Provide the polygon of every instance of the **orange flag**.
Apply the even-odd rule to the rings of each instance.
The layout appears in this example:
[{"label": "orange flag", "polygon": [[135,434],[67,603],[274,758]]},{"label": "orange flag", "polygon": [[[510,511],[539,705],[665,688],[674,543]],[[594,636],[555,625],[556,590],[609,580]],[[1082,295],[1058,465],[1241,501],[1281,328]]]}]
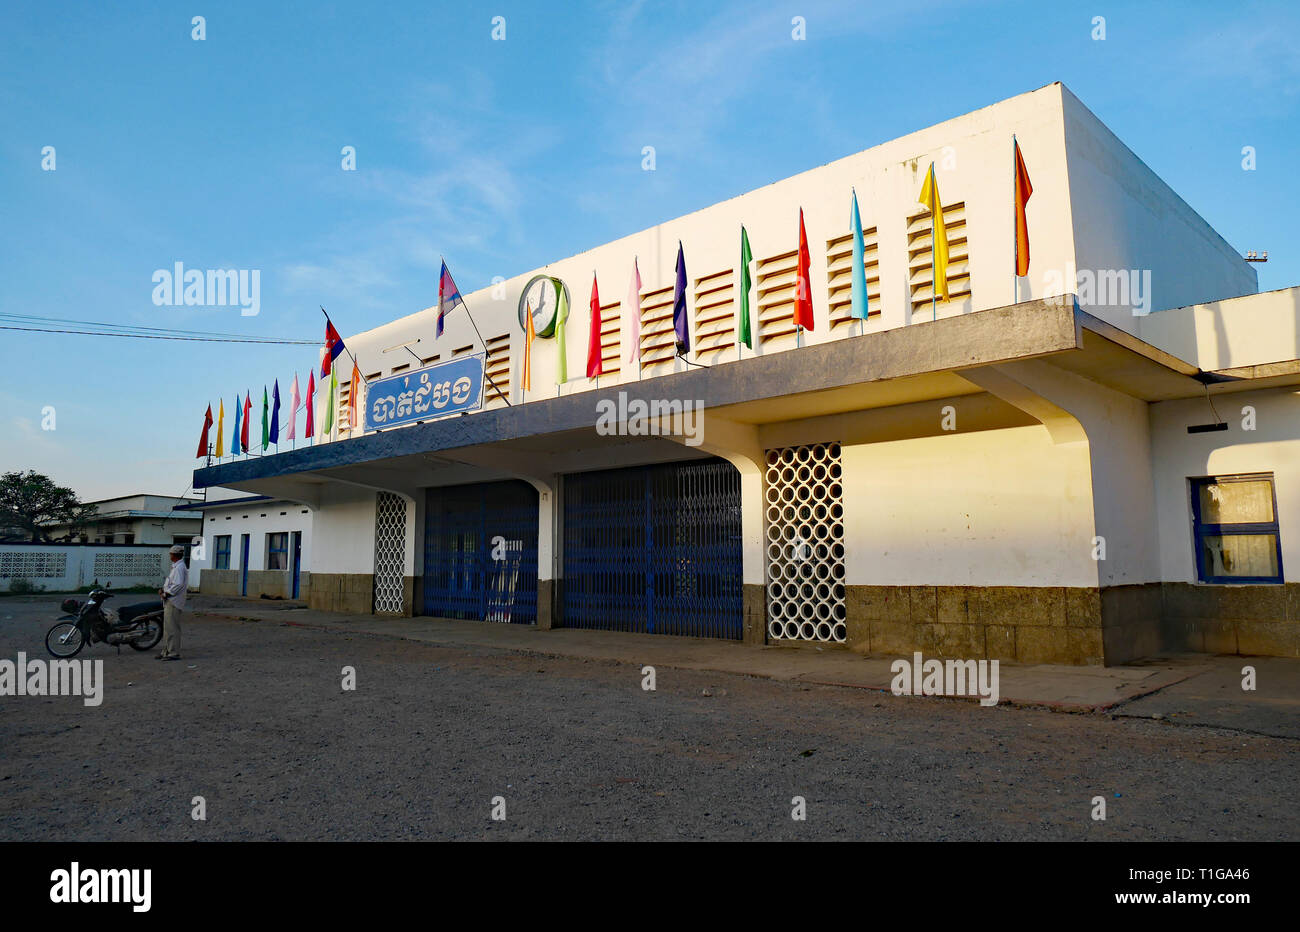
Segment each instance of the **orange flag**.
[{"label": "orange flag", "polygon": [[1029,176],[1017,142],[1013,136],[1015,188],[1015,216],[1016,234],[1015,259],[1017,276],[1027,276],[1030,264],[1030,252],[1026,214],[1026,205],[1033,191]]},{"label": "orange flag", "polygon": [[800,208],[799,246],[795,300],[793,320],[796,325],[810,331],[814,329],[813,308],[811,294],[810,258],[802,208]]},{"label": "orange flag", "polygon": [[531,349],[535,336],[535,328],[533,323],[531,306],[530,302],[526,306],[526,333],[525,352],[523,361],[522,388],[527,391],[531,389]]},{"label": "orange flag", "polygon": [[358,427],[357,418],[357,401],[360,389],[360,377],[355,358],[351,377],[349,394],[348,411],[348,429],[354,429]]},{"label": "orange flag", "polygon": [[596,275],[593,272],[593,283],[590,302],[590,320],[589,343],[586,372],[588,378],[597,377],[603,373],[601,318],[601,312]]}]

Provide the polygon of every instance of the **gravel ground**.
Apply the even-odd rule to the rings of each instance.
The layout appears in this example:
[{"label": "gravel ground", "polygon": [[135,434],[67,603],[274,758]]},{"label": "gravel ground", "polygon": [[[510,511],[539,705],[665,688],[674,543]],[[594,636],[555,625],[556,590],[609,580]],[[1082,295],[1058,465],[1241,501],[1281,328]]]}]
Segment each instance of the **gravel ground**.
[{"label": "gravel ground", "polygon": [[[656,692],[643,691],[638,666],[486,650],[449,649],[392,638],[200,615],[187,620],[182,663],[158,663],[149,655],[97,645],[79,656],[104,660],[105,700],[97,709],[74,697],[0,697],[0,840],[781,839],[930,840],[1300,840],[1296,741],[1157,722],[1014,709],[660,668]],[[42,637],[55,616],[49,600],[0,599],[0,659],[46,656]],[[1107,797],[1107,821],[1090,819],[1093,796]],[[341,690],[342,666],[356,667],[357,690]],[[807,799],[807,820],[791,819],[793,796]],[[195,795],[206,798],[207,821],[190,818]],[[505,821],[490,816],[497,796],[505,798]]]}]

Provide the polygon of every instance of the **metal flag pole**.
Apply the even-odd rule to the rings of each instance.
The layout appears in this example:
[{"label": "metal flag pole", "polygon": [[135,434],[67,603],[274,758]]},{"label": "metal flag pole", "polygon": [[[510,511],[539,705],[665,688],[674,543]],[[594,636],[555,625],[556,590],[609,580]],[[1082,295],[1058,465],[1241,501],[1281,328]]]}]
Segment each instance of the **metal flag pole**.
[{"label": "metal flag pole", "polygon": [[937,228],[933,208],[931,213],[932,239],[932,321],[937,320],[937,276],[936,253]]},{"label": "metal flag pole", "polygon": [[[504,400],[508,406],[512,406],[510,400],[498,387],[488,371],[486,358],[488,351],[485,343],[474,320],[463,295],[460,298],[462,306],[463,306],[479,341],[484,351],[484,374],[498,396]],[[445,266],[445,258],[440,255],[440,260]]]},{"label": "metal flag pole", "polygon": [[1016,159],[1016,136],[1013,132],[1013,150],[1012,154],[1013,174],[1013,189],[1012,193],[1013,215],[1012,231],[1013,249],[1013,304],[1018,304],[1018,243],[1017,226],[1018,216],[1017,205],[1018,165]]}]

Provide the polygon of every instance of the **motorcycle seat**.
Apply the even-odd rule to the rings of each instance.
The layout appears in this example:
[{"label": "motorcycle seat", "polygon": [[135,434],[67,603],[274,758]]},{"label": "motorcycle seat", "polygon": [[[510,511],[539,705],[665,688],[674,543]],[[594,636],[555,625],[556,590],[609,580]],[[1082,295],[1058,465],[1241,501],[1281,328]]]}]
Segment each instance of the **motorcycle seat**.
[{"label": "motorcycle seat", "polygon": [[120,622],[124,623],[132,621],[139,616],[163,610],[163,603],[159,601],[150,601],[124,606],[119,610],[118,615]]}]

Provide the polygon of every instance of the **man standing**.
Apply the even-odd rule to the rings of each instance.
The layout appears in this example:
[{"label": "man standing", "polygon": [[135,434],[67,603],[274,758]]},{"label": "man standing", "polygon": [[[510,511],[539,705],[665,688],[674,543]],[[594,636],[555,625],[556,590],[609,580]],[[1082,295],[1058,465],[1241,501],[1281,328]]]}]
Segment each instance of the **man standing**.
[{"label": "man standing", "polygon": [[184,560],[185,548],[180,545],[173,545],[169,551],[171,568],[168,578],[159,594],[164,604],[163,639],[163,650],[155,659],[170,661],[180,659],[179,648],[181,636],[180,615],[184,611],[188,582],[188,572]]}]

